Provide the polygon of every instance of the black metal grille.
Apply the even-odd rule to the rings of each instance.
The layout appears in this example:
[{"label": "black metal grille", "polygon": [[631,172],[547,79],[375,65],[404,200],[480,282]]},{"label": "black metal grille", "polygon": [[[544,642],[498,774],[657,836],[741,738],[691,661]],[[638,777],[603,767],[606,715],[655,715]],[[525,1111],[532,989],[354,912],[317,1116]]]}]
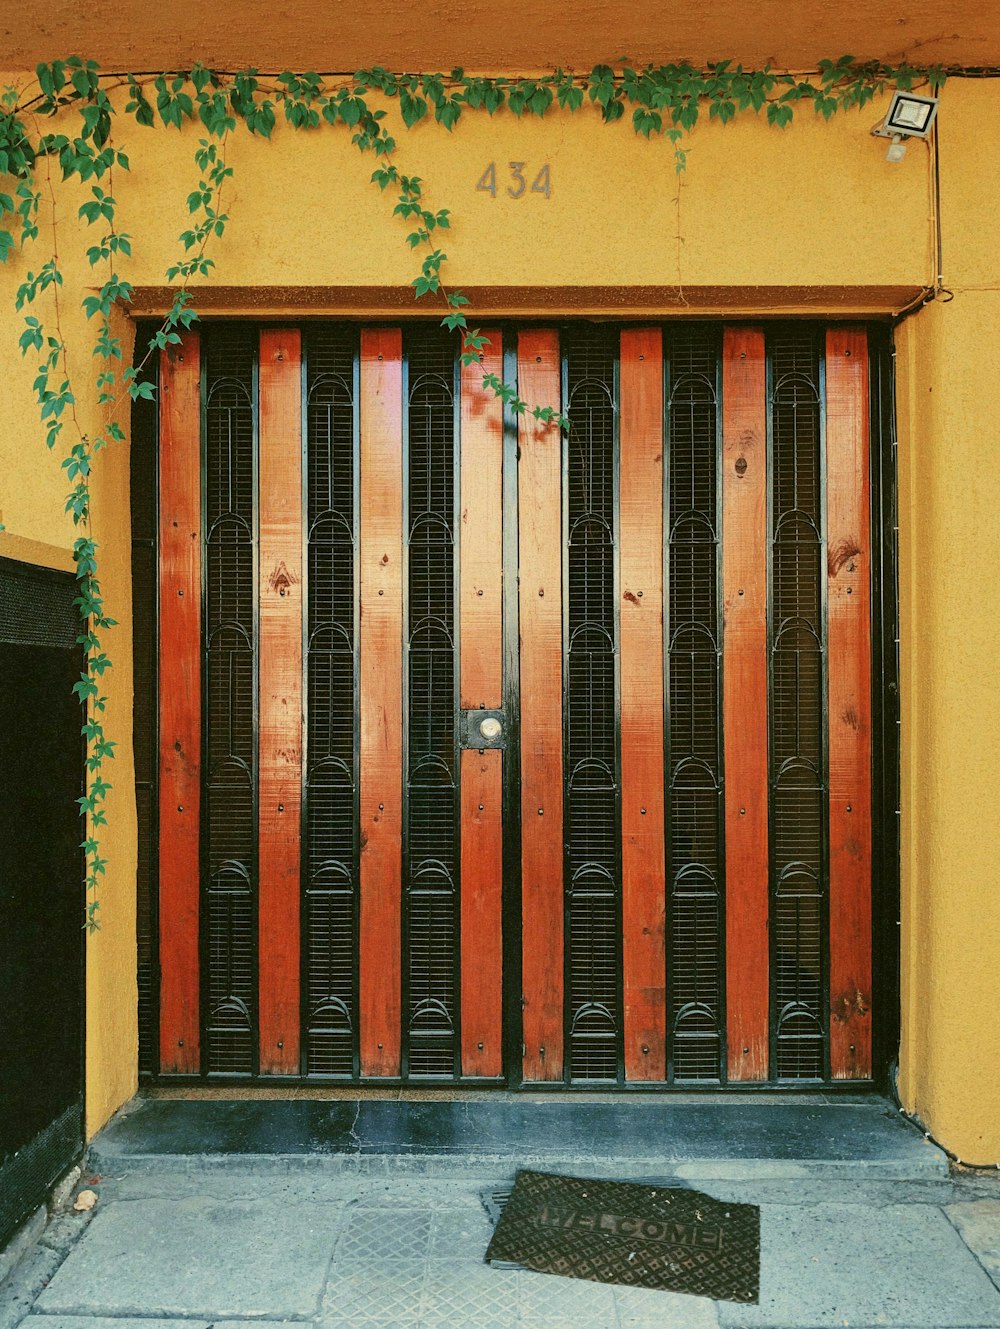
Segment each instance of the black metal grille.
[{"label": "black metal grille", "polygon": [[206,869],[203,917],[206,1069],[210,1072],[249,1074],[256,1070],[257,907],[256,727],[257,717],[256,676],[256,329],[221,326],[204,332],[205,379],[204,642],[204,737],[203,852]]},{"label": "black metal grille", "polygon": [[566,974],[568,1070],[571,1080],[619,1080],[621,1073],[621,918],[620,789],[617,689],[618,685],[617,553],[618,487],[617,370],[615,342],[605,330],[583,327],[567,334],[564,343],[567,412],[572,423],[566,444],[566,544],[564,578],[565,675],[564,679],[566,896]]},{"label": "black metal grille", "polygon": [[453,1077],[458,1071],[459,856],[458,797],[456,553],[457,501],[456,359],[454,338],[437,329],[413,329],[406,337],[407,457],[404,518],[408,571],[406,613],[406,803],[404,821],[404,941],[408,1071],[411,1076]]},{"label": "black metal grille", "polygon": [[815,329],[785,329],[769,336],[771,455],[771,550],[769,634],[770,656],[770,774],[772,1019],[775,1039],[774,1068],[779,1079],[821,1078],[825,1071],[824,969],[827,944],[825,834],[826,786],[825,743],[824,606],[822,590],[823,510],[821,491],[821,348]]},{"label": "black metal grille", "polygon": [[[130,452],[133,661],[133,744],[137,822],[137,920],[138,1068],[141,1075],[150,1075],[159,1067],[155,983],[157,926],[158,718],[158,682],[157,671],[158,609],[157,402],[140,399],[132,406]],[[137,330],[136,345],[138,353],[144,353],[151,332],[142,324]],[[142,376],[144,381],[156,381],[155,357],[150,357]]]},{"label": "black metal grille", "polygon": [[318,327],[306,333],[306,529],[308,580],[305,634],[307,721],[303,822],[305,1066],[308,1074],[348,1078],[357,1073],[357,950],[358,870],[357,805],[358,787],[356,613],[356,547],[358,514],[356,400],[356,335],[349,329]]},{"label": "black metal grille", "polygon": [[24,565],[24,574],[0,578],[0,644],[60,649],[73,649],[82,630],[80,621],[61,581],[56,578],[40,577],[33,582],[29,570],[34,565]]},{"label": "black metal grille", "polygon": [[668,1031],[671,1079],[712,1082],[721,1078],[724,1049],[724,951],[721,676],[719,430],[719,350],[717,330],[696,327],[672,332],[669,343],[669,451],[667,512],[668,568],[667,652],[669,685],[668,825]]}]

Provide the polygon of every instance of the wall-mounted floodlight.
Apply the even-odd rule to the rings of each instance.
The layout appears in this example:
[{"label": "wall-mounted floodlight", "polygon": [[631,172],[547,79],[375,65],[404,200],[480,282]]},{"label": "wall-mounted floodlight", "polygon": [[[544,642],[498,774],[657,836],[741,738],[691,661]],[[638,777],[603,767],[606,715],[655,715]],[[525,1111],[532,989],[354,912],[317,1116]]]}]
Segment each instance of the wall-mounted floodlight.
[{"label": "wall-mounted floodlight", "polygon": [[887,154],[887,161],[896,162],[903,160],[906,151],[904,139],[910,137],[928,138],[938,109],[938,98],[901,91],[895,91],[887,115],[871,129],[872,135],[892,139]]}]

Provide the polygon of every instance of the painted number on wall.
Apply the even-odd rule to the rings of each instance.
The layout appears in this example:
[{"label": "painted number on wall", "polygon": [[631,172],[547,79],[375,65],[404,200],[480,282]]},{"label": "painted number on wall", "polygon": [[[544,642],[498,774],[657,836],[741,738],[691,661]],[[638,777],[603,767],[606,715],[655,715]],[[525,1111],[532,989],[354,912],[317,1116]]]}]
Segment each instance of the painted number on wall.
[{"label": "painted number on wall", "polygon": [[[526,162],[508,162],[510,183],[506,185],[506,194],[513,199],[522,198],[526,192],[541,194],[547,198],[551,197],[551,182],[550,165],[546,162],[537,173],[529,187],[525,173]],[[478,191],[488,192],[496,199],[498,188],[496,162],[490,162],[475,186]]]}]

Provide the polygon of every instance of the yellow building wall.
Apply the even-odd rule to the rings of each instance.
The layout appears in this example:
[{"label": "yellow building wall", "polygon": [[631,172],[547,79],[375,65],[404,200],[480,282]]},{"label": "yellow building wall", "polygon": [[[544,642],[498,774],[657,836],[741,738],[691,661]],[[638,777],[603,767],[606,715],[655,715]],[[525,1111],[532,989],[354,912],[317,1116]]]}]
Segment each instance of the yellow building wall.
[{"label": "yellow building wall", "polygon": [[[917,142],[898,166],[885,162],[885,144],[867,133],[884,108],[878,105],[822,123],[809,111],[784,132],[743,116],[727,127],[705,123],[690,137],[688,170],[678,185],[669,144],[636,139],[627,123],[605,128],[591,112],[520,121],[470,114],[451,135],[431,124],[399,132],[398,168],[423,177],[428,206],[453,210],[453,228],[443,236],[448,285],[493,290],[493,306],[559,312],[562,287],[584,292],[576,305],[626,315],[663,290],[661,312],[687,314],[734,307],[744,314],[888,312],[934,278],[936,257],[931,154]],[[1000,1039],[991,984],[1000,964],[1000,938],[987,926],[999,876],[984,828],[997,823],[996,726],[990,681],[999,643],[986,578],[1000,530],[1000,480],[993,460],[998,381],[989,350],[1000,330],[1000,304],[995,287],[1000,205],[976,136],[998,97],[991,81],[952,81],[945,91],[941,120],[945,274],[957,296],[909,318],[899,333],[903,581],[903,1099],[950,1148],[978,1162],[1000,1158],[1000,1116],[995,1089]],[[359,157],[345,130],[297,133],[279,127],[270,145],[238,133],[229,144],[228,232],[210,251],[217,265],[201,293],[207,306],[258,311],[334,308],[389,312],[385,291],[405,290],[419,263],[405,246],[406,225],[390,217],[393,200],[368,182],[375,159]],[[106,836],[108,875],[102,891],[102,930],[88,940],[87,1123],[92,1134],[136,1086],[135,811],[131,788],[131,668],[127,451],[121,446],[99,458],[94,518],[114,632],[109,731],[119,744]],[[133,170],[115,176],[121,228],[133,234],[134,259],[121,270],[142,292],[142,309],[161,304],[165,268],[181,254],[176,237],[189,223],[185,197],[200,178],[192,159],[200,132],[130,128],[120,136]],[[65,484],[56,458],[46,454],[30,390],[34,357],[22,366],[16,346],[21,321],[5,314],[0,324],[0,511],[11,536],[68,548],[73,532],[61,512]],[[75,214],[89,188],[58,188],[63,299],[85,428],[97,411],[79,297],[95,280],[82,255],[93,236]],[[0,271],[0,310],[11,310],[17,282],[49,256],[45,204],[40,242]],[[524,162],[528,183],[548,163],[553,194],[508,198],[509,162]],[[489,162],[497,165],[497,197],[475,188]],[[512,288],[531,288],[528,305]]]},{"label": "yellow building wall", "polygon": [[995,836],[1000,825],[998,662],[1000,658],[1000,618],[996,606],[1000,545],[1000,389],[995,349],[1000,343],[1000,183],[995,172],[985,171],[976,147],[985,117],[997,104],[996,84],[949,87],[941,132],[942,239],[945,281],[955,298],[934,303],[897,331],[901,587],[903,972],[901,1086],[904,1103],[962,1160],[983,1165],[1000,1161],[1000,863]]}]

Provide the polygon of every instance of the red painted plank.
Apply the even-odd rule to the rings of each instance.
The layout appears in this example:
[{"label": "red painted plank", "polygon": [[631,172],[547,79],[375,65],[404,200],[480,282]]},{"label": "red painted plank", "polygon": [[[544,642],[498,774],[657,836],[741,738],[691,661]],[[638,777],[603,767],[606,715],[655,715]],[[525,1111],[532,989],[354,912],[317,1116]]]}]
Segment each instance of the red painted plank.
[{"label": "red painted plank", "polygon": [[[502,403],[481,387],[484,372],[502,377],[502,334],[491,330],[481,363],[461,369],[460,691],[462,708],[498,708],[502,702],[502,523],[502,454],[503,432]],[[461,999],[462,1068],[465,1075],[493,1077],[502,1075],[502,752],[498,751],[463,751],[461,768]]]},{"label": "red painted plank", "polygon": [[293,1074],[299,1072],[300,977],[300,832],[302,765],[302,609],[301,334],[295,329],[263,329],[260,336],[259,393],[259,789],[259,990],[260,1068],[262,1074]]},{"label": "red painted plank", "polygon": [[402,579],[402,339],[400,329],[364,329],[361,334],[360,379],[360,585],[361,589],[360,656],[360,803],[361,837],[360,892],[360,1049],[362,1075],[391,1077],[400,1075],[401,1015],[401,935],[402,683],[403,584]]},{"label": "red painted plank", "polygon": [[758,328],[726,327],[723,342],[722,550],[724,619],[723,696],[724,723],[727,1001],[728,1076],[731,1081],[756,1081],[768,1078],[769,1042],[767,630],[767,494],[765,353],[763,332]]},{"label": "red painted plank", "polygon": [[835,1079],[869,1078],[872,1071],[871,754],[870,500],[869,495],[869,398],[867,337],[864,328],[836,327],[828,330],[826,348],[828,561],[828,704],[829,720],[831,1073]]},{"label": "red painted plank", "polygon": [[624,329],[620,347],[620,499],[622,843],[624,1027],[625,1075],[629,1081],[666,1080],[663,624],[663,361],[660,329]]},{"label": "red painted plank", "polygon": [[501,914],[503,829],[502,824],[502,751],[495,749],[483,751],[467,750],[461,753],[461,993],[462,1069],[465,1076],[498,1077],[502,1075],[502,937]]},{"label": "red painted plank", "polygon": [[[529,1081],[561,1080],[563,1073],[563,937],[562,606],[561,438],[557,427],[540,425],[528,415],[520,418],[518,490],[520,551],[519,594],[521,653],[522,980],[524,1078]],[[534,329],[518,334],[518,388],[528,405],[559,406],[561,377],[558,333],[552,330]]]},{"label": "red painted plank", "polygon": [[184,332],[179,346],[168,348],[160,357],[159,634],[159,820],[160,1068],[163,1073],[195,1074],[200,1070],[199,961],[201,694],[201,495],[200,346],[198,333]]}]

